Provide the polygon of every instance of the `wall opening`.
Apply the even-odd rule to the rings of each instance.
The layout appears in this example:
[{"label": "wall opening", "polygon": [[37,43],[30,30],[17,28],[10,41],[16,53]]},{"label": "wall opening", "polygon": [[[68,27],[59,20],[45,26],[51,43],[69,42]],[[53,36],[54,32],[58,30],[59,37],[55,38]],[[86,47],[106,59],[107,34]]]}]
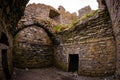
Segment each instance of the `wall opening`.
[{"label": "wall opening", "polygon": [[50,18],[58,22],[60,22],[60,15],[57,11],[50,9],[49,16]]},{"label": "wall opening", "polygon": [[2,66],[6,80],[11,79],[11,76],[8,64],[8,51],[7,53],[9,45],[8,39],[5,33],[2,33],[0,40],[0,42],[2,45],[3,46],[1,50],[2,62]]},{"label": "wall opening", "polygon": [[1,53],[2,51],[2,63],[3,69],[6,79],[6,80],[11,79],[11,75],[9,70],[8,65],[7,53],[7,49],[2,49]]},{"label": "wall opening", "polygon": [[0,40],[0,43],[4,44],[8,46],[9,46],[8,38],[7,37],[5,33],[2,33]]},{"label": "wall opening", "polygon": [[71,72],[79,71],[78,70],[78,65],[79,59],[78,54],[70,54],[69,57],[69,67],[68,71]]}]

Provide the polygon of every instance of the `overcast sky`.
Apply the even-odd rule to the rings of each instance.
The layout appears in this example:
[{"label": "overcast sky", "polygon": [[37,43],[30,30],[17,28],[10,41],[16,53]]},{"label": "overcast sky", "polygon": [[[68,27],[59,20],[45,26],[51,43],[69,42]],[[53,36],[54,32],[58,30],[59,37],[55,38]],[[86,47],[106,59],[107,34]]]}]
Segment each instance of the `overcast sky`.
[{"label": "overcast sky", "polygon": [[66,11],[72,12],[70,13],[75,12],[79,12],[77,11],[85,6],[90,5],[92,9],[95,9],[93,10],[98,9],[98,5],[97,0],[30,0],[29,3],[29,4],[32,3],[42,3],[53,6],[53,7],[57,9],[59,5],[65,6],[63,7],[67,10]]}]

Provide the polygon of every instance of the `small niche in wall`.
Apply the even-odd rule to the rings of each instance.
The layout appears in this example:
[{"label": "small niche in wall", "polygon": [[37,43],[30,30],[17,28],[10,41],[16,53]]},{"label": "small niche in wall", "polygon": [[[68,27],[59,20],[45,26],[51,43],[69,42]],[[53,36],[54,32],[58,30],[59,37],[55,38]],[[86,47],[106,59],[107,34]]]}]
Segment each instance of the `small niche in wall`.
[{"label": "small niche in wall", "polygon": [[7,37],[5,33],[2,33],[0,40],[0,43],[4,44],[8,46],[9,46],[8,38]]},{"label": "small niche in wall", "polygon": [[60,15],[57,11],[50,9],[49,16],[50,18],[54,20],[59,22],[60,20]]},{"label": "small niche in wall", "polygon": [[70,72],[74,72],[78,71],[78,66],[79,58],[78,54],[69,54],[69,67],[68,71]]}]

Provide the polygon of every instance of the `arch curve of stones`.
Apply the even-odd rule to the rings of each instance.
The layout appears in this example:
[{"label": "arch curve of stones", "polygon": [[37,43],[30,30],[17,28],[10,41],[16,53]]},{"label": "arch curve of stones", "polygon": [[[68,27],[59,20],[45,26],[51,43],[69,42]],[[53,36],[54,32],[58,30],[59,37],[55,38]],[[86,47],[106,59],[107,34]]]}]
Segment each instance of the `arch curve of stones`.
[{"label": "arch curve of stones", "polygon": [[52,40],[51,40],[49,35],[48,34],[45,30],[45,29],[42,28],[34,25],[33,27],[33,25],[29,26],[31,25],[28,26],[24,28],[16,34],[15,39],[14,37],[14,41],[13,60],[14,66],[22,68],[38,68],[51,66],[53,63],[53,53],[54,53]]}]

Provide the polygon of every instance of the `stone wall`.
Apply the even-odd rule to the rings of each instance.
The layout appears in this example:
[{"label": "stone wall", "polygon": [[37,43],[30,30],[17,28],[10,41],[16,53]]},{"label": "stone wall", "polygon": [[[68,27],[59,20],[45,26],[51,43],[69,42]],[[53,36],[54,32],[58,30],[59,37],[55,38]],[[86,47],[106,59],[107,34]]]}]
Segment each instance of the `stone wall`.
[{"label": "stone wall", "polygon": [[[109,19],[108,15],[110,15],[112,22],[113,28],[115,35],[117,51],[117,74],[120,74],[119,59],[119,30],[120,20],[119,16],[120,10],[119,12],[120,5],[119,7],[120,1],[118,0],[99,0],[102,4],[102,2],[105,3],[101,5],[101,8],[104,8],[105,6],[106,5],[110,14],[106,13],[106,15],[104,15],[100,13],[97,17],[96,15],[97,18],[93,18],[93,20],[89,19],[90,21],[85,22],[82,24],[78,25],[78,27],[74,27],[76,28],[71,31],[62,32],[66,34],[58,34],[56,37],[61,40],[60,41],[61,44],[58,46],[56,50],[57,54],[54,55],[56,56],[55,58],[58,65],[66,70],[68,69],[68,65],[67,67],[68,61],[67,57],[65,54],[61,54],[61,53],[65,53],[63,51],[64,48],[66,48],[66,45],[70,45],[67,47],[71,47],[67,49],[72,49],[71,46],[88,46],[89,51],[94,51],[94,49],[97,47],[93,45],[97,45],[98,48],[98,43],[101,50],[104,47],[100,47],[101,45],[105,47],[106,45],[106,48],[102,50],[102,54],[105,54],[102,58],[98,57],[98,59],[95,59],[104,65],[104,70],[105,68],[106,72],[103,71],[103,68],[100,67],[99,70],[96,67],[95,69],[98,71],[91,71],[89,70],[93,68],[95,67],[92,67],[96,65],[84,67],[86,68],[85,70],[82,67],[79,72],[81,72],[81,70],[84,70],[82,73],[82,74],[87,75],[93,75],[93,77],[95,73],[97,73],[101,75],[101,73],[105,74],[110,73],[110,74],[114,72],[112,71],[115,71],[114,67],[115,67],[114,61],[115,57],[114,53],[116,52],[114,48],[115,47],[114,43],[115,45],[113,34],[111,33],[112,29],[110,26],[111,24],[110,17]],[[23,14],[24,9],[28,1],[29,0],[10,0],[12,1],[4,0],[0,0],[0,21],[0,35],[1,37],[1,32],[5,32],[5,35],[6,33],[8,37],[11,37],[10,40],[9,44],[11,44],[10,49],[12,49],[12,37],[11,34],[14,35],[15,35],[14,33],[17,27],[16,26],[18,21],[21,17]],[[0,70],[0,80],[4,80],[6,78],[2,79],[5,76],[1,76],[3,75],[3,71]],[[103,58],[107,58],[108,62],[108,64],[106,60],[104,63],[99,60]],[[88,61],[83,61],[84,65],[83,66],[88,63],[91,63]],[[90,31],[91,34],[89,34],[89,29],[90,29],[93,28],[93,31],[93,32]],[[100,25],[105,27],[98,27],[100,26],[94,27],[96,25]],[[93,54],[94,58],[92,58],[94,61],[95,56],[98,56],[95,54]],[[74,43],[73,44],[72,45],[68,44],[72,42]],[[79,44],[77,43],[77,44],[73,42],[80,42]],[[76,50],[72,50],[76,53],[77,53]],[[102,24],[110,24],[108,25],[104,25]],[[0,69],[2,69],[2,65],[1,67],[0,65]],[[76,34],[80,34],[79,33],[81,34],[78,36]],[[93,50],[90,47],[91,45],[93,49]],[[100,21],[99,19],[101,18],[102,16],[102,18]],[[112,64],[109,64],[109,60],[110,62]],[[102,72],[96,72],[99,71],[100,70]],[[96,24],[93,26],[91,25],[94,24]],[[80,26],[84,26],[85,27],[80,27]],[[97,30],[94,31],[94,28],[95,29]],[[80,45],[84,43],[84,45]],[[70,52],[64,51],[68,53]],[[88,60],[89,60],[88,56],[87,59]],[[99,49],[98,51],[95,52],[99,52]],[[60,52],[60,57],[59,55],[58,57],[59,54]],[[98,55],[100,56],[102,56],[103,55]],[[83,72],[86,71],[89,71],[87,72]],[[108,18],[106,18],[107,15]],[[103,34],[104,32],[105,34],[105,35]],[[94,53],[93,52],[89,52],[92,53]],[[108,53],[109,51],[110,53],[110,54]],[[108,72],[109,69],[110,72]],[[110,35],[107,34],[109,33]],[[77,37],[79,37],[79,40],[78,38]],[[90,22],[91,24],[89,24]],[[109,30],[108,28],[109,26]],[[73,49],[75,49],[74,47]],[[107,52],[107,56],[106,54]],[[1,60],[1,56],[0,59]],[[0,63],[1,66],[1,62]],[[86,70],[87,68],[88,70]],[[101,17],[100,16],[101,14]],[[101,34],[103,35],[100,35]],[[85,35],[83,36],[82,35]],[[80,37],[79,36],[82,36]],[[94,42],[91,42],[92,41]],[[90,44],[87,44],[88,43]],[[10,51],[11,53],[11,50]],[[65,58],[62,58],[63,57]],[[109,59],[110,58],[112,59]],[[98,66],[98,63],[97,64]]]},{"label": "stone wall", "polygon": [[[12,34],[14,34],[14,31],[16,27],[18,21],[21,17],[23,15],[24,9],[28,1],[29,0],[10,0],[12,1],[6,0],[0,0],[0,5],[1,3],[0,8],[0,38],[1,40],[1,35],[3,31],[7,36],[9,39],[9,46],[10,44],[8,54],[9,58],[8,61],[10,65],[7,67],[11,67],[9,68],[12,69],[11,66],[12,68],[11,64],[12,66],[11,60],[12,56],[11,58],[12,55],[11,53],[12,47],[12,42],[13,38],[12,40]],[[5,80],[5,76],[3,76],[4,74],[4,72],[0,70],[0,80]],[[1,67],[0,65],[0,69],[2,69],[2,65]],[[1,52],[1,48],[0,50]],[[1,57],[0,58],[1,61]],[[1,62],[0,63],[1,66]],[[1,56],[1,53],[0,55]]]},{"label": "stone wall", "polygon": [[65,24],[66,25],[67,24],[68,25],[73,21],[77,19],[77,14],[76,13],[72,13],[72,15],[70,12],[66,11],[64,7],[63,6],[59,6],[58,11],[60,14],[60,24]]},{"label": "stone wall", "polygon": [[0,26],[0,32],[2,32],[4,28],[4,33],[7,29],[8,32],[11,32],[11,34],[15,34],[14,33],[13,27],[15,29],[17,24],[24,12],[25,7],[27,3],[29,0],[20,0],[22,1],[14,0],[9,1],[7,0],[3,0],[5,1],[0,0],[1,5],[0,8],[1,6],[0,13],[0,24],[1,28]]},{"label": "stone wall", "polygon": [[68,71],[69,67],[69,54],[77,54],[79,55],[79,59],[78,74],[82,75],[93,76],[104,76],[114,74],[115,70],[116,53],[115,52],[115,44],[114,37],[112,29],[111,21],[108,12],[105,10],[101,10],[103,11],[98,11],[98,13],[97,13],[93,16],[84,20],[85,21],[80,21],[75,27],[70,30],[63,32],[57,34],[56,36],[58,40],[60,43],[57,48],[56,50],[55,57],[55,65],[60,68],[66,71]]},{"label": "stone wall", "polygon": [[59,25],[61,24],[64,25],[69,25],[73,20],[77,19],[77,17],[76,13],[72,13],[72,14],[64,9],[65,8],[61,6],[57,9],[59,10],[57,10],[54,8],[48,5],[42,4],[32,4],[28,5],[25,9],[25,12],[23,13],[25,13],[21,20],[20,21],[24,23],[24,25],[32,24],[36,21],[33,20],[39,20],[37,21],[42,20],[48,20],[53,21],[51,22]]},{"label": "stone wall", "polygon": [[91,6],[87,6],[83,8],[78,11],[79,15],[78,13],[78,18],[80,18],[85,15],[90,13],[92,11],[90,7]]},{"label": "stone wall", "polygon": [[[117,50],[116,48],[117,56],[117,65],[116,63],[117,67],[116,66],[117,70],[116,72],[120,77],[120,0],[105,0],[106,5],[108,9],[112,22],[114,33],[116,41],[116,46]],[[103,2],[102,5],[104,2],[103,0]],[[120,78],[119,77],[119,79],[120,79]]]},{"label": "stone wall", "polygon": [[[31,4],[29,5],[25,8],[25,12],[23,13],[25,13],[22,19],[21,18],[22,23],[23,21],[25,25],[32,24],[34,23],[34,19],[38,19],[38,20],[42,19],[47,20],[47,19],[51,19],[50,16],[52,15],[50,15],[53,10],[55,12],[51,14],[55,14],[53,15],[57,14],[58,14],[59,17],[59,12],[55,9],[52,7],[48,5],[40,4]],[[58,15],[56,15],[56,16],[57,16]]]},{"label": "stone wall", "polygon": [[41,28],[36,26],[31,26],[29,27],[24,29],[18,33],[17,34],[15,37],[14,42],[14,47],[13,60],[13,64],[15,67],[24,68],[35,68],[48,67],[52,65],[53,63],[53,47],[52,42],[47,34],[44,30],[44,29]]}]

